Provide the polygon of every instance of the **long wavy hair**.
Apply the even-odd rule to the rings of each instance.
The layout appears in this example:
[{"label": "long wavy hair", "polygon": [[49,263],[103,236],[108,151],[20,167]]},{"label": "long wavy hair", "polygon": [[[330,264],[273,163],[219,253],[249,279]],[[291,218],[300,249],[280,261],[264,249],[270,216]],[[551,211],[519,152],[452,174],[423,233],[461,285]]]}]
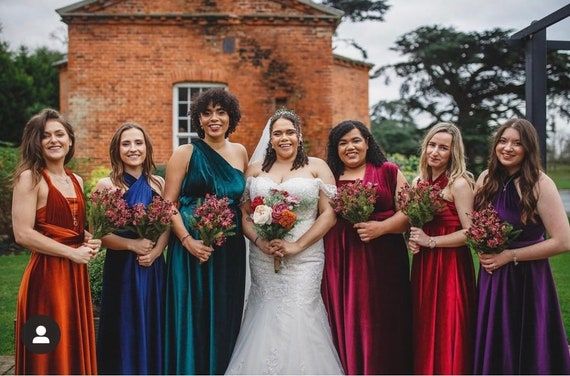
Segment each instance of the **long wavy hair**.
[{"label": "long wavy hair", "polygon": [[520,165],[518,182],[521,194],[521,221],[524,225],[529,222],[536,222],[537,216],[538,187],[537,183],[539,179],[541,171],[541,166],[540,151],[537,134],[533,125],[526,119],[513,118],[505,122],[497,131],[494,137],[490,154],[488,165],[488,173],[485,177],[482,186],[475,196],[474,205],[475,209],[480,209],[491,203],[496,195],[503,186],[509,177],[508,172],[500,162],[497,157],[496,150],[498,144],[503,134],[508,128],[512,128],[518,131],[520,139],[524,152],[524,156]]},{"label": "long wavy hair", "polygon": [[352,130],[357,128],[368,145],[368,149],[366,155],[366,162],[377,166],[381,165],[388,160],[381,148],[374,138],[369,129],[362,122],[355,120],[347,120],[341,122],[331,129],[329,132],[327,147],[327,162],[337,180],[344,173],[345,167],[338,153],[338,146],[342,137]]},{"label": "long wavy hair", "polygon": [[62,125],[67,133],[71,141],[69,150],[64,159],[64,164],[66,164],[72,159],[75,149],[75,136],[73,128],[69,122],[57,111],[53,109],[47,108],[41,111],[30,119],[24,127],[20,149],[21,158],[19,163],[15,170],[13,177],[13,184],[18,178],[22,172],[29,169],[32,173],[32,180],[34,185],[38,183],[41,179],[41,171],[47,166],[43,154],[42,140],[46,125],[48,121],[56,121]]},{"label": "long wavy hair", "polygon": [[[294,159],[291,171],[302,167],[308,164],[308,157],[304,149],[301,126],[301,120],[299,117],[294,111],[286,109],[278,109],[270,119],[269,132],[271,136],[274,123],[279,119],[285,119],[290,121],[294,126],[298,139],[298,146],[295,159]],[[273,148],[270,140],[267,146],[265,156],[262,165],[262,171],[269,172],[269,171],[277,159],[276,152]]]},{"label": "long wavy hair", "polygon": [[448,177],[448,181],[447,186],[451,186],[458,178],[463,177],[469,183],[472,188],[474,187],[474,179],[473,174],[467,171],[466,164],[465,151],[461,133],[458,127],[451,123],[441,122],[431,128],[424,137],[421,147],[420,158],[418,169],[418,174],[422,180],[427,180],[432,178],[432,169],[428,164],[427,147],[432,138],[438,133],[449,133],[452,137],[450,158],[446,169],[446,173]]},{"label": "long wavy hair", "polygon": [[156,167],[153,158],[153,147],[149,136],[142,126],[136,123],[128,122],[119,127],[114,134],[111,140],[109,148],[109,155],[112,169],[110,175],[110,179],[115,186],[126,188],[127,186],[124,177],[124,164],[121,158],[120,151],[120,143],[122,134],[129,129],[136,129],[142,132],[146,148],[146,156],[142,166],[142,174],[149,180],[160,186],[160,182],[152,174]]}]

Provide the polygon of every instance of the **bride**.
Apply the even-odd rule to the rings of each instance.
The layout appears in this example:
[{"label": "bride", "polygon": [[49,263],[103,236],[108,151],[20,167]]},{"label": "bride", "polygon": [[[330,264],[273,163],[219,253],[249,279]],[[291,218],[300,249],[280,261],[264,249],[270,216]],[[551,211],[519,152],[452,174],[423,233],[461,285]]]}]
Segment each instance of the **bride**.
[{"label": "bride", "polygon": [[[267,143],[262,136],[259,146],[266,151],[261,161],[256,161],[256,152],[246,173],[247,180],[243,213],[243,232],[250,241],[251,286],[244,318],[233,354],[227,370],[227,374],[342,374],[343,370],[333,343],[320,291],[324,260],[323,235],[335,224],[335,214],[329,203],[329,198],[335,191],[334,178],[327,164],[321,159],[307,157],[303,149],[300,120],[296,114],[288,110],[278,110],[270,119],[264,133],[269,139]],[[311,203],[298,212],[298,222],[284,240],[265,241],[257,236],[250,216],[250,198],[267,195],[271,189],[284,190]],[[279,273],[274,272],[274,256],[282,258]]]}]

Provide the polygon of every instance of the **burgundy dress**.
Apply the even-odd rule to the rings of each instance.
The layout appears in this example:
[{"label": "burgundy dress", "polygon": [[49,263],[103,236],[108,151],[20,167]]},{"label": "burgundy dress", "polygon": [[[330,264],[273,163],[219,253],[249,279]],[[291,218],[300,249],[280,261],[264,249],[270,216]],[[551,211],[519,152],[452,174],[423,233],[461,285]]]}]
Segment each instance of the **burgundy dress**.
[{"label": "burgundy dress", "polygon": [[[475,278],[472,257],[466,246],[455,248],[423,248],[413,257],[411,278],[412,286],[414,360],[414,374],[467,374],[472,372],[472,346],[475,306]],[[431,237],[450,234],[462,228],[454,202],[447,201],[444,209],[430,222],[423,226],[424,232]],[[443,174],[430,184],[435,184],[443,189],[448,183],[447,177]]]},{"label": "burgundy dress", "polygon": [[[322,286],[323,299],[327,310],[333,338],[346,374],[411,374],[411,315],[408,255],[402,234],[388,234],[375,239],[367,243],[362,242],[352,224],[339,217],[336,224],[325,237],[325,265]],[[398,167],[387,162],[378,167],[368,164],[365,171],[364,182],[378,183],[378,198],[371,220],[383,220],[395,214],[394,197]],[[337,181],[338,187],[348,181]]]},{"label": "burgundy dress", "polygon": [[[515,265],[511,262],[494,271],[492,275],[480,268],[478,284],[478,303],[475,342],[474,374],[570,374],[570,360],[568,345],[554,283],[548,259],[541,260],[523,261]],[[524,247],[544,240],[545,229],[541,222],[521,224],[520,199],[514,183],[510,183],[504,190],[500,190],[493,203],[501,219],[523,231],[510,247],[514,249]]]}]

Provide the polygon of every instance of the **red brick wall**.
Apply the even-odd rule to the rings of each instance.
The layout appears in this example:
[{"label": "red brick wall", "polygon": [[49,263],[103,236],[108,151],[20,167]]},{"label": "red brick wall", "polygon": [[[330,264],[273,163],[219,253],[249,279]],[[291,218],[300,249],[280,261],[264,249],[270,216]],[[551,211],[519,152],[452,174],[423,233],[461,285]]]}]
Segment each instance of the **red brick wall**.
[{"label": "red brick wall", "polygon": [[367,66],[351,64],[335,59],[335,63],[333,66],[333,89],[334,93],[333,118],[333,124],[335,125],[344,120],[352,119],[361,121],[369,126],[370,122],[368,103],[368,92],[369,70]]}]

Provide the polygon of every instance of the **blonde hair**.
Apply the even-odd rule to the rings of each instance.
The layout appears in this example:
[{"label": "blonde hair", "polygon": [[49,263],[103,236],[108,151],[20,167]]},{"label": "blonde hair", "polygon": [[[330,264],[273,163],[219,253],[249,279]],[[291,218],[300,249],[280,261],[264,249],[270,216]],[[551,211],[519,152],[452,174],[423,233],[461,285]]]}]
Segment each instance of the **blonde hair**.
[{"label": "blonde hair", "polygon": [[451,153],[447,168],[448,182],[447,186],[451,186],[458,178],[463,177],[469,183],[472,188],[474,187],[474,179],[473,174],[466,170],[466,166],[464,146],[459,128],[455,124],[444,122],[440,122],[431,128],[425,136],[422,142],[421,148],[420,161],[418,169],[418,174],[422,180],[427,180],[432,177],[431,167],[428,166],[427,157],[427,146],[431,139],[438,133],[444,132],[452,135],[451,149]]}]

